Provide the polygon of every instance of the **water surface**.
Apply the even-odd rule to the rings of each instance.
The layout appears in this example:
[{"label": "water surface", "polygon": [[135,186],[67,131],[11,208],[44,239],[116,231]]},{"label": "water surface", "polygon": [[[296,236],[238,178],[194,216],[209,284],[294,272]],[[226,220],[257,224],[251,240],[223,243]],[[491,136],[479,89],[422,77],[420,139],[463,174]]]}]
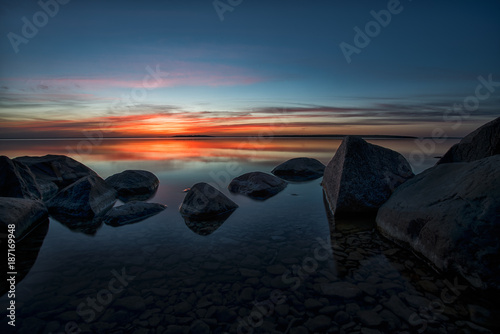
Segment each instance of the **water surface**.
[{"label": "water surface", "polygon": [[[315,158],[327,164],[342,141],[335,139],[210,138],[206,139],[140,139],[16,141],[0,141],[0,151],[11,158],[24,155],[65,154],[85,163],[104,178],[127,169],[144,169],[154,172],[160,179],[160,189],[150,201],[169,205],[165,211],[140,223],[115,228],[103,224],[94,234],[72,230],[53,219],[18,244],[25,249],[29,272],[18,284],[16,293],[17,319],[16,331],[22,333],[62,333],[78,327],[84,333],[300,333],[392,333],[413,332],[443,333],[476,332],[478,326],[491,328],[495,325],[487,315],[494,307],[469,286],[446,299],[442,294],[457,277],[443,277],[408,251],[382,238],[375,229],[372,221],[354,219],[334,221],[325,208],[320,179],[302,183],[290,183],[284,191],[264,202],[229,193],[226,188],[232,178],[249,171],[268,171],[287,159],[304,156]],[[200,181],[212,183],[240,206],[234,213],[207,235],[187,225],[177,210],[185,195],[183,190]],[[457,140],[450,140],[424,152],[415,140],[373,140],[369,142],[396,150],[408,158],[416,174],[435,164],[435,157],[443,154]],[[0,298],[1,305],[7,305],[7,297]]]}]

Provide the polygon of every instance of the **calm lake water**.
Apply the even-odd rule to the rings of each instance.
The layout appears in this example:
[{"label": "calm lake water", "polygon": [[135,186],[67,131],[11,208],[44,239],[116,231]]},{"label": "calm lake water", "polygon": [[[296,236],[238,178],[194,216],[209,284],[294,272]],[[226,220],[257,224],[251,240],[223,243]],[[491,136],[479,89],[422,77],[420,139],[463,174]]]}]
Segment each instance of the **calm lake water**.
[{"label": "calm lake water", "polygon": [[[276,165],[290,158],[305,156],[315,158],[327,165],[342,140],[298,138],[278,139],[211,138],[207,139],[111,139],[93,142],[86,140],[0,141],[0,153],[11,158],[26,155],[64,154],[84,163],[104,178],[127,169],[144,169],[155,173],[161,181],[157,194],[149,201],[169,205],[165,211],[140,223],[119,227],[101,226],[93,235],[71,230],[52,218],[17,245],[19,250],[24,255],[29,272],[16,286],[16,333],[219,333],[472,333],[498,329],[494,316],[498,308],[495,303],[464,284],[460,277],[443,277],[408,251],[381,237],[370,220],[333,220],[325,209],[320,179],[302,183],[290,183],[284,191],[263,202],[229,193],[226,188],[232,178],[249,171],[270,172]],[[213,184],[239,205],[238,209],[208,236],[187,226],[177,210],[185,195],[183,190],[201,181]],[[368,140],[401,153],[410,161],[416,174],[435,164],[435,157],[443,154],[458,140],[448,140],[433,147],[421,145],[414,140]],[[2,332],[13,330],[6,325],[6,309],[9,300],[5,294],[0,300],[2,308]]]}]

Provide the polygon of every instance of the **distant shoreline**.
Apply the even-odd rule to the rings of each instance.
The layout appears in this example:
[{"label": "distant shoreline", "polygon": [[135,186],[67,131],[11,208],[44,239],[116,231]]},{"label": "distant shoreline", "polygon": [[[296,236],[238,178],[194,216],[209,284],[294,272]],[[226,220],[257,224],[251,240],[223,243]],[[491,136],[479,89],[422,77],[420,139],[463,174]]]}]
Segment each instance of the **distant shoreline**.
[{"label": "distant shoreline", "polygon": [[[103,137],[102,140],[155,140],[162,139],[160,140],[173,139],[207,139],[230,138],[234,139],[263,138],[291,138],[289,139],[298,138],[323,138],[342,139],[349,135],[285,135],[263,136],[252,135],[246,136],[220,136],[198,135],[174,135],[176,136],[154,137]],[[367,139],[431,139],[434,137],[399,136],[397,135],[355,135]],[[57,138],[0,138],[0,141],[10,141],[14,140],[25,141],[48,140],[87,140],[90,138],[84,137],[61,137]],[[461,139],[464,137],[447,137],[444,139]]]}]

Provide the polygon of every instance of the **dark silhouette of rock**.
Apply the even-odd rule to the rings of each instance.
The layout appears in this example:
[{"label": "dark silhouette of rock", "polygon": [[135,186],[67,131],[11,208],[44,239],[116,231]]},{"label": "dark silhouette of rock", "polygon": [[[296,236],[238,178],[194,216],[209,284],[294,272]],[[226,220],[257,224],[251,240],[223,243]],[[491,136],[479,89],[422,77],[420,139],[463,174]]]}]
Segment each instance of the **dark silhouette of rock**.
[{"label": "dark silhouette of rock", "polygon": [[57,186],[57,189],[62,189],[82,178],[91,175],[97,175],[95,172],[83,164],[69,157],[61,155],[48,155],[40,157],[30,156],[19,157],[12,160],[22,163],[29,167],[31,171],[35,176],[38,183],[44,193],[44,199],[48,199],[55,194],[53,183]]},{"label": "dark silhouette of rock", "polygon": [[158,189],[159,184],[159,180],[152,172],[141,170],[127,170],[111,176],[106,179],[106,182],[111,186],[117,190],[119,198],[123,201],[126,202],[134,200],[146,200],[152,197]]},{"label": "dark silhouette of rock", "polygon": [[42,199],[42,194],[33,174],[27,166],[20,162],[13,161],[5,156],[0,156],[0,196],[5,197],[25,198],[29,199],[38,200]]},{"label": "dark silhouette of rock", "polygon": [[120,226],[134,223],[138,222],[155,215],[166,209],[167,207],[166,205],[154,203],[149,203],[137,201],[132,201],[120,206],[115,207],[111,209],[105,214],[103,218],[103,222],[108,225],[115,226]]},{"label": "dark silhouette of rock", "polygon": [[239,206],[218,190],[206,183],[202,182],[196,184],[188,191],[180,208],[180,213],[185,217],[192,219],[199,218],[201,219],[214,218],[220,215],[234,211]]},{"label": "dark silhouette of rock", "polygon": [[195,233],[202,236],[206,236],[211,234],[224,224],[225,221],[231,216],[234,211],[231,211],[226,213],[222,214],[210,219],[192,218],[184,217],[184,219],[186,226]]},{"label": "dark silhouette of rock", "polygon": [[443,157],[439,160],[437,164],[457,162],[469,162],[481,159],[487,157],[500,154],[500,116],[494,120],[482,126],[471,133],[464,138],[457,144],[453,145]]},{"label": "dark silhouette of rock", "polygon": [[331,209],[334,214],[375,214],[377,210],[389,197],[398,186],[414,175],[409,164],[402,155],[392,150],[368,143],[358,136],[346,136],[335,155],[326,168],[322,184]]},{"label": "dark silhouette of rock", "polygon": [[473,285],[482,288],[500,288],[500,154],[491,157],[468,163],[441,164],[427,170],[401,185],[379,210],[376,220],[379,230],[393,240],[407,244],[427,258],[438,268],[445,271],[457,271]]},{"label": "dark silhouette of rock", "polygon": [[91,221],[97,216],[102,215],[108,211],[114,204],[116,200],[116,191],[98,176],[91,175],[83,178],[63,189],[47,203],[50,214],[60,221],[65,221],[86,222]]},{"label": "dark silhouette of rock", "polygon": [[287,185],[286,182],[272,175],[260,172],[250,172],[234,178],[230,183],[228,187],[229,191],[246,195],[254,199],[260,200],[264,200],[273,196],[285,189]]},{"label": "dark silhouette of rock", "polygon": [[42,202],[29,199],[8,197],[0,197],[0,226],[2,234],[7,234],[8,225],[13,224],[15,227],[15,232],[14,234],[17,240],[27,233],[33,228],[48,218],[48,210]]},{"label": "dark silhouette of rock", "polygon": [[[30,230],[22,239],[18,240],[16,238],[15,259],[16,284],[19,284],[27,275],[35,263],[41,247],[42,247],[44,239],[48,231],[49,225],[49,220],[47,216],[35,227]],[[0,296],[3,296],[10,288],[10,283],[5,279],[0,282]],[[7,261],[2,261],[2,272],[6,273],[10,271],[7,265]],[[8,241],[7,234],[0,239],[0,243],[6,245]],[[4,254],[7,254],[6,249]]]},{"label": "dark silhouette of rock", "polygon": [[313,180],[322,177],[324,173],[325,166],[321,162],[317,160],[312,158],[301,157],[297,158],[291,159],[281,164],[273,169],[272,173],[277,176],[288,181],[304,181]]}]

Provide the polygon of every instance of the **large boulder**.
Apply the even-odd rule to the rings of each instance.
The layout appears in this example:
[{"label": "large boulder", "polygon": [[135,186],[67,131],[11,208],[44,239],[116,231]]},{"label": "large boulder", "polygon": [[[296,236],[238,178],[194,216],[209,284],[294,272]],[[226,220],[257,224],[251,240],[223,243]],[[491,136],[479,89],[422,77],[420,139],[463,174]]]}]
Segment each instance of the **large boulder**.
[{"label": "large boulder", "polygon": [[30,156],[24,156],[13,159],[14,161],[23,163],[27,166],[35,176],[40,188],[44,194],[44,198],[48,199],[57,192],[57,190],[64,188],[82,178],[91,175],[97,175],[95,172],[83,164],[69,157],[61,155],[47,155],[42,157]]},{"label": "large boulder", "polygon": [[272,175],[260,172],[249,172],[233,179],[228,186],[229,191],[246,195],[251,198],[259,200],[264,200],[273,196],[285,189],[288,183]]},{"label": "large boulder", "polygon": [[33,174],[27,166],[20,162],[14,161],[5,156],[0,156],[0,197],[9,197],[24,198],[36,200],[42,199],[42,194],[40,190]]},{"label": "large boulder", "polygon": [[116,200],[116,191],[111,187],[102,179],[99,176],[93,175],[82,178],[74,183],[63,189],[55,196],[47,202],[50,214],[60,221],[67,221],[86,222],[91,221],[97,216],[103,215],[113,206]]},{"label": "large boulder", "polygon": [[311,158],[303,157],[298,158],[294,158],[286,161],[273,169],[272,173],[277,176],[288,181],[304,181],[313,180],[322,177],[324,173],[325,166],[319,161],[315,159]]},{"label": "large boulder", "polygon": [[33,228],[48,219],[48,211],[44,204],[39,201],[29,199],[8,197],[0,197],[0,234],[7,234],[8,226],[13,224],[15,228],[14,236],[18,239],[23,236]]},{"label": "large boulder", "polygon": [[120,199],[126,202],[134,200],[146,200],[153,196],[159,187],[159,179],[151,172],[143,170],[127,170],[120,173],[112,175],[106,179],[106,182],[116,190]]},{"label": "large boulder", "polygon": [[149,203],[137,201],[132,201],[120,206],[115,207],[110,210],[105,214],[103,218],[103,222],[108,225],[115,226],[120,226],[134,223],[138,222],[155,215],[166,209],[167,207],[166,205],[155,203]]},{"label": "large boulder", "polygon": [[187,193],[182,204],[181,205],[179,210],[182,215],[191,219],[195,219],[200,218],[200,219],[215,218],[218,216],[232,212],[239,206],[218,190],[206,183],[202,182],[194,185]]},{"label": "large boulder", "polygon": [[322,184],[332,213],[337,214],[375,214],[377,210],[389,197],[398,186],[414,175],[409,164],[402,155],[389,149],[368,143],[360,137],[354,136],[346,136],[333,158],[326,167]]},{"label": "large boulder", "polygon": [[491,157],[468,163],[442,164],[429,169],[401,185],[384,205],[379,209],[376,221],[379,230],[391,239],[407,244],[427,258],[438,268],[444,271],[452,270],[458,272],[476,287],[500,289],[500,155]]},{"label": "large boulder", "polygon": [[500,116],[494,120],[482,126],[471,133],[464,138],[457,144],[453,145],[443,157],[439,160],[437,164],[457,162],[469,162],[481,159],[487,157],[500,154]]}]

